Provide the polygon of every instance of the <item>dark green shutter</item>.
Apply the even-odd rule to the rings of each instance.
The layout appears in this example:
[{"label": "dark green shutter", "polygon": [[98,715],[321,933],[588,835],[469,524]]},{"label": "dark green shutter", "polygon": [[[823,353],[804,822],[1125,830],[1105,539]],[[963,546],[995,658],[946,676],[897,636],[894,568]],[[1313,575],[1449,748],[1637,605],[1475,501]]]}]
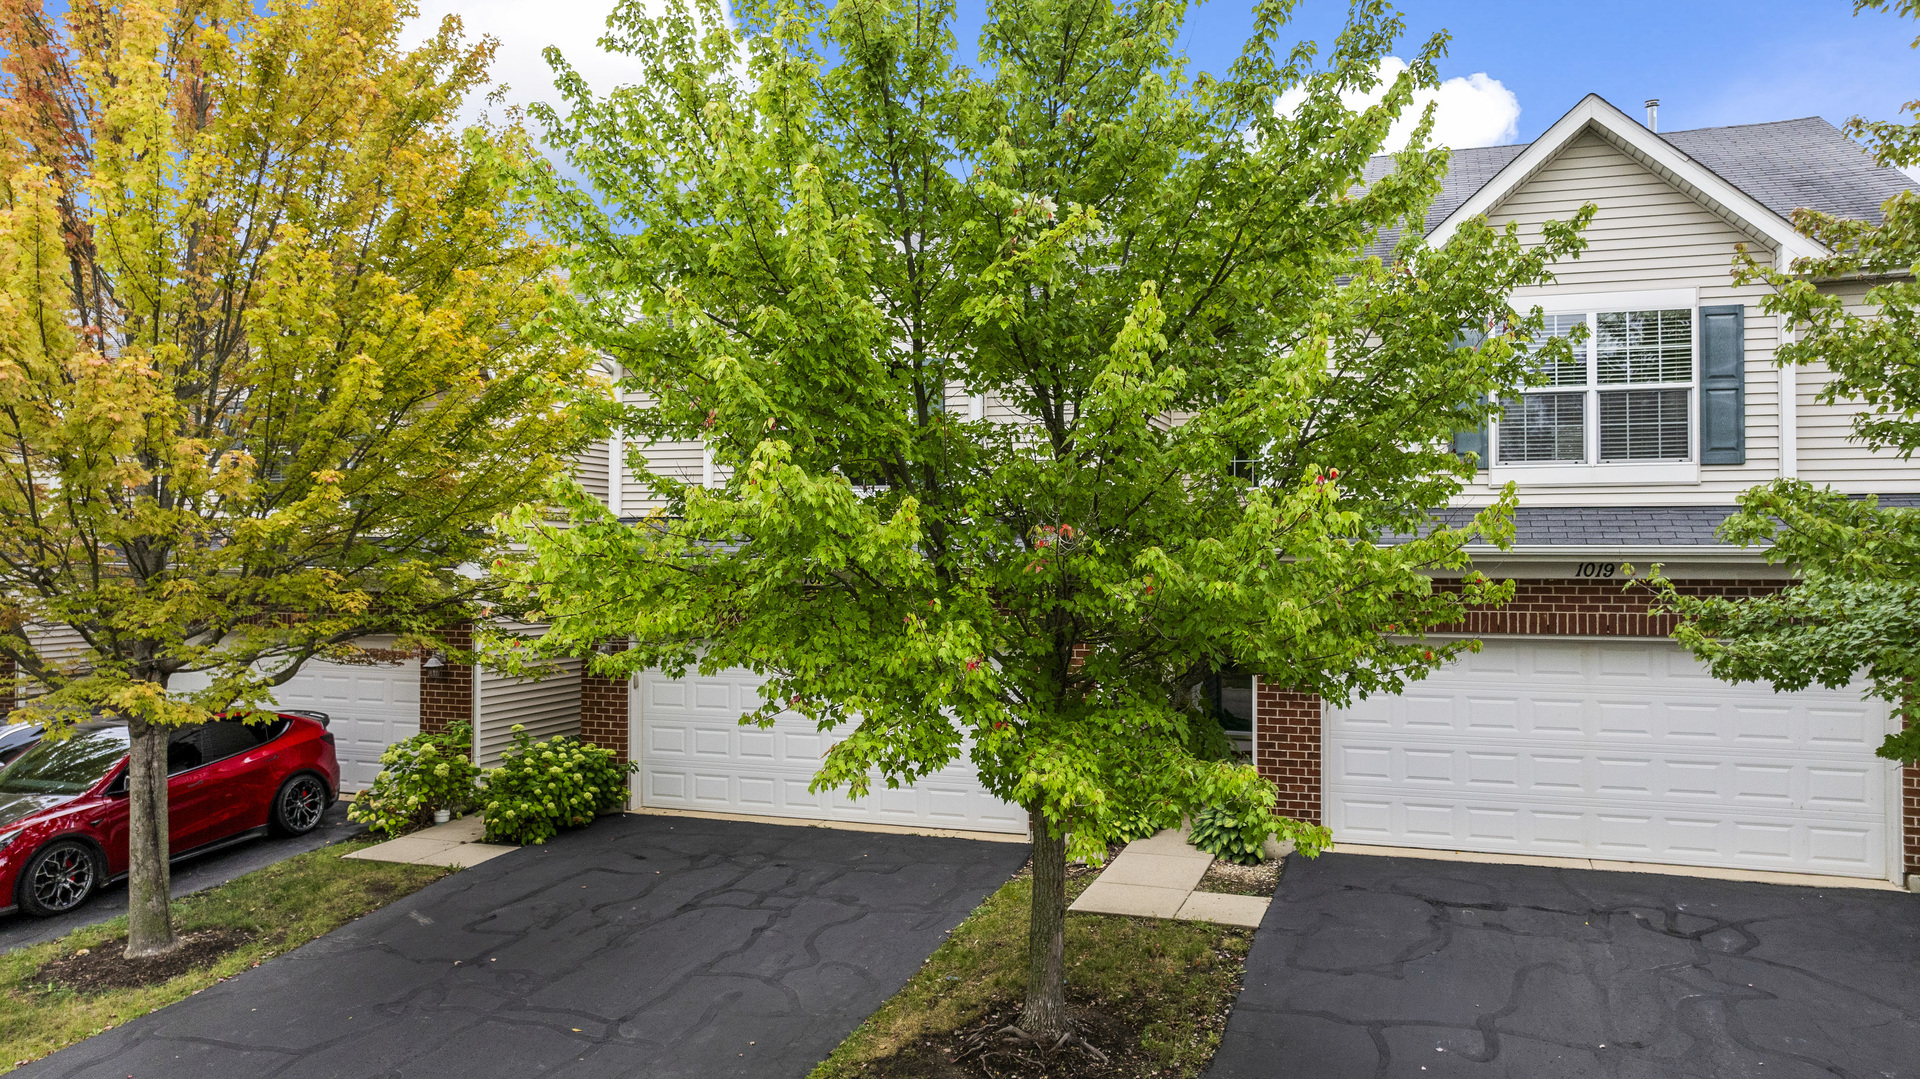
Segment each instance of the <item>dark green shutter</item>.
[{"label": "dark green shutter", "polygon": [[[1470,453],[1474,454],[1477,470],[1487,470],[1489,466],[1489,428],[1484,421],[1478,429],[1455,432],[1452,441],[1452,449],[1455,454],[1463,457]],[[1476,329],[1464,329],[1452,342],[1452,348],[1476,348],[1487,339],[1487,333]]]},{"label": "dark green shutter", "polygon": [[1711,465],[1742,464],[1746,463],[1744,392],[1745,373],[1744,308],[1741,304],[1700,307],[1701,405],[1701,463]]},{"label": "dark green shutter", "polygon": [[1454,434],[1452,442],[1453,453],[1463,456],[1469,453],[1474,453],[1477,469],[1484,470],[1488,468],[1488,428],[1483,426],[1475,430],[1461,431]]}]

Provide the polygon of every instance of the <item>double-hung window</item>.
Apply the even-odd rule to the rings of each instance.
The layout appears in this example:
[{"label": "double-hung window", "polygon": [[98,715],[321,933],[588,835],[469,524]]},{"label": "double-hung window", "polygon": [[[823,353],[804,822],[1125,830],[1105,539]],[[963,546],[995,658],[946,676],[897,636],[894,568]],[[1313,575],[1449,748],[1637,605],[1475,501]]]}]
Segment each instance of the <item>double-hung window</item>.
[{"label": "double-hung window", "polygon": [[1608,472],[1644,472],[1646,466],[1671,466],[1695,462],[1696,357],[1694,308],[1689,304],[1596,304],[1588,310],[1547,314],[1540,339],[1582,337],[1571,344],[1571,359],[1541,362],[1534,385],[1507,399],[1494,431],[1494,468],[1512,467],[1516,476],[1604,479]]}]

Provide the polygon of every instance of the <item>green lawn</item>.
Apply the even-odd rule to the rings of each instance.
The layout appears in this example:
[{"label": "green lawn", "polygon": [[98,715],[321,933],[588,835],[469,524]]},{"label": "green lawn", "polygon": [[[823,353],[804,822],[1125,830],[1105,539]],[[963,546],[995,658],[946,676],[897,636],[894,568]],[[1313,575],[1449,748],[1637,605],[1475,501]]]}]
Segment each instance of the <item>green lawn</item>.
[{"label": "green lawn", "polygon": [[375,842],[364,838],[303,854],[174,902],[175,926],[182,932],[224,927],[254,934],[253,940],[208,966],[150,987],[85,994],[33,981],[35,973],[50,962],[125,935],[126,917],[76,931],[61,939],[0,956],[0,1073],[164,1006],[291,949],[416,890],[449,872],[443,868],[342,859],[342,855]]},{"label": "green lawn", "polygon": [[[1066,945],[1068,996],[1075,1006],[1093,1006],[1138,1028],[1147,1070],[1165,1077],[1197,1077],[1214,1054],[1227,1011],[1241,983],[1251,932],[1203,923],[1069,913]],[[935,1053],[945,1034],[975,1024],[994,1006],[1017,1006],[1024,989],[1029,881],[1022,875],[1001,888],[967,918],[914,977],[816,1068],[809,1079],[942,1074],[902,1059],[924,1042],[936,1043],[926,1052]],[[1069,900],[1092,881],[1091,875],[1069,883]]]}]

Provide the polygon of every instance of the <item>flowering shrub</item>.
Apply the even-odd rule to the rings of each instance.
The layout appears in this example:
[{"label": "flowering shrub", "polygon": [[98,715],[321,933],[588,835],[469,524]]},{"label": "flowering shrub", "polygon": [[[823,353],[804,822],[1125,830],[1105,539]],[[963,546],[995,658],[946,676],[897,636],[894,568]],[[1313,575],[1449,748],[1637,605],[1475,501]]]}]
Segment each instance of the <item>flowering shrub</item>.
[{"label": "flowering shrub", "polygon": [[348,812],[349,819],[367,824],[370,829],[392,835],[426,825],[436,809],[463,809],[476,803],[479,770],[471,761],[472,729],[469,723],[456,722],[440,733],[420,733],[389,746],[381,755],[381,770],[371,786],[354,797]]},{"label": "flowering shrub", "polygon": [[519,724],[512,728],[515,746],[506,753],[500,766],[487,774],[485,810],[486,841],[536,845],[553,837],[560,828],[587,824],[600,813],[623,806],[627,798],[626,776],[637,769],[636,763],[620,764],[613,752],[566,736],[535,744]]}]

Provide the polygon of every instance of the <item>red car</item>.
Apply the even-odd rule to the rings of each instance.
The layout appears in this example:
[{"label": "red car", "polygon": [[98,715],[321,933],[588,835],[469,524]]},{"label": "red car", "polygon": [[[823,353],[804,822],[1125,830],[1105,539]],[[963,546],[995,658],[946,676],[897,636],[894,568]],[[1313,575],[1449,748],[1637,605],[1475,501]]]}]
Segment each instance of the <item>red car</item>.
[{"label": "red car", "polygon": [[[128,861],[127,726],[122,720],[98,719],[79,724],[67,740],[41,740],[0,771],[0,901],[13,901],[0,914],[17,910],[43,918],[78,908],[102,886],[125,875]],[[295,836],[312,830],[338,795],[339,775],[334,746],[324,715],[281,713],[265,724],[224,719],[175,731],[168,745],[169,852],[176,861],[269,832]]]}]

